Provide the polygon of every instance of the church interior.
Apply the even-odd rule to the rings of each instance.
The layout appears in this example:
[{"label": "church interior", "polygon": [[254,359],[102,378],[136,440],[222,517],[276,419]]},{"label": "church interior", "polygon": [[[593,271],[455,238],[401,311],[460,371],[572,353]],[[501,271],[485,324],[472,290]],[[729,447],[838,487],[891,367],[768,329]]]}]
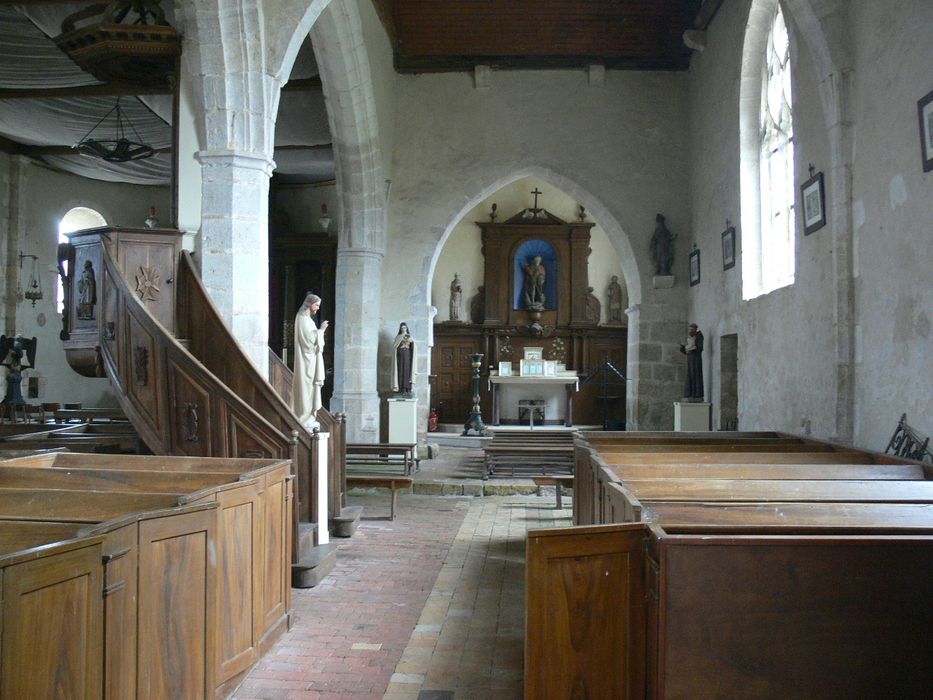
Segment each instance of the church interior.
[{"label": "church interior", "polygon": [[[929,684],[931,606],[922,586],[933,572],[933,452],[933,284],[933,4],[927,0],[587,0],[439,3],[416,0],[157,0],[105,3],[21,0],[0,3],[0,261],[3,271],[0,409],[0,572],[3,601],[0,697],[60,697],[62,686],[90,697],[396,698],[549,697],[922,697]],[[317,374],[307,380],[296,316],[309,292],[319,297]],[[309,424],[291,407],[306,383],[314,385],[317,414]],[[69,619],[57,645],[36,619]],[[356,644],[337,655],[319,625]],[[375,580],[383,581],[398,605],[382,607]]]}]

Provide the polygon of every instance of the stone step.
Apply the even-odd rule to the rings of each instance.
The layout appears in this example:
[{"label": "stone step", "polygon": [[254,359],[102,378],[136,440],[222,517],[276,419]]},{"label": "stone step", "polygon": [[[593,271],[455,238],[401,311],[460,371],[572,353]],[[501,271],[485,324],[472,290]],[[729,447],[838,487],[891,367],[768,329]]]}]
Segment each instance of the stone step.
[{"label": "stone step", "polygon": [[[471,479],[469,480],[425,480],[415,481],[412,486],[412,493],[422,495],[461,496],[472,496],[476,497],[489,496],[534,495],[553,497],[554,487],[536,485],[531,479],[491,479],[487,480]],[[566,497],[572,497],[573,488],[566,488],[562,490]]]},{"label": "stone step", "polygon": [[352,537],[358,527],[363,510],[363,506],[347,506],[342,509],[341,515],[333,518],[331,522],[332,528],[332,535],[335,537]]},{"label": "stone step", "polygon": [[300,559],[298,563],[292,565],[292,586],[296,588],[308,588],[316,586],[326,575],[332,571],[335,565],[338,545],[334,542],[313,547],[311,551]]}]

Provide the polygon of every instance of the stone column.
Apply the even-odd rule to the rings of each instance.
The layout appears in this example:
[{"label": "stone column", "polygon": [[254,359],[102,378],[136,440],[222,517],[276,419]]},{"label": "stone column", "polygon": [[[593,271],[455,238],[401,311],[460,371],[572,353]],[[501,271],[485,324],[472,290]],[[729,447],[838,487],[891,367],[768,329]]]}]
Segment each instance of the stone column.
[{"label": "stone column", "polygon": [[625,311],[628,316],[629,352],[627,364],[627,427],[631,430],[673,430],[673,402],[682,398],[685,373],[685,361],[678,348],[686,336],[686,320],[670,320],[670,307],[662,304],[635,304]]},{"label": "stone column", "polygon": [[381,266],[384,253],[375,250],[346,248],[338,250],[336,267],[335,332],[330,340],[335,345],[334,392],[331,401],[331,412],[343,411],[347,416],[347,440],[351,442],[378,442],[380,426],[380,400],[378,394],[377,374],[381,300]]},{"label": "stone column", "polygon": [[0,153],[0,203],[7,214],[0,218],[0,239],[3,243],[0,247],[0,270],[3,274],[3,332],[7,335],[15,334],[17,323],[18,288],[21,282],[20,278],[19,255],[25,234],[26,220],[26,183],[29,160],[22,156],[8,156]]},{"label": "stone column", "polygon": [[263,376],[268,374],[268,201],[269,181],[274,164],[267,156],[256,153],[220,150],[198,152],[198,158],[202,166],[202,212],[201,233],[197,249],[203,283],[225,322]]}]

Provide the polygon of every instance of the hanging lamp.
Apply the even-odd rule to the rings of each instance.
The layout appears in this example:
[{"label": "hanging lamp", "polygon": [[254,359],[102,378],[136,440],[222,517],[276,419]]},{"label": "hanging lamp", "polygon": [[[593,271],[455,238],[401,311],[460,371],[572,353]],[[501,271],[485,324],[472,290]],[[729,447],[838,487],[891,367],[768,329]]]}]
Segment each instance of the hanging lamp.
[{"label": "hanging lamp", "polygon": [[[129,118],[124,115],[120,107],[120,98],[118,97],[115,106],[76,144],[72,148],[83,154],[100,158],[109,162],[126,162],[151,157],[155,152],[151,145],[144,143]],[[92,138],[92,135],[110,115],[115,113],[116,123],[113,138],[105,139]],[[132,141],[126,137],[126,125],[130,128],[138,141]]]}]

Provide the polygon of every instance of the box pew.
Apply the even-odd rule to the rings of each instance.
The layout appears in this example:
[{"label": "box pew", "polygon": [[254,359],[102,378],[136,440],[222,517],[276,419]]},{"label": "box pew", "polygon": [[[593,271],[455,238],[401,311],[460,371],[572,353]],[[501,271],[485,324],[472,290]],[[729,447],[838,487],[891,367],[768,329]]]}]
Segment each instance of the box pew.
[{"label": "box pew", "polygon": [[[212,619],[217,630],[216,643],[210,650],[211,681],[223,697],[287,627],[291,604],[288,571],[291,542],[291,514],[292,480],[289,461],[264,459],[171,458],[143,456],[64,454],[0,461],[0,488],[0,510],[2,517],[3,493],[13,483],[32,486],[46,479],[43,497],[52,512],[62,513],[62,502],[77,494],[85,503],[109,502],[122,497],[161,499],[151,503],[139,501],[140,506],[183,505],[194,508],[212,507],[216,540],[218,576],[214,596],[219,603]],[[152,633],[140,627],[140,635]],[[109,697],[124,697],[120,692]]]},{"label": "box pew", "polygon": [[[787,479],[788,469],[825,469],[822,460],[812,465],[776,462],[779,478],[762,475],[770,466],[765,452],[748,464],[693,460],[707,453],[674,453],[675,461],[640,460],[644,479],[625,478],[626,463],[615,467],[604,462],[612,457],[580,440],[576,446],[578,488],[588,489],[590,517],[617,523],[636,518],[644,521],[528,532],[525,697],[781,697],[926,697],[933,682],[933,634],[933,600],[924,590],[933,570],[933,512],[927,471],[916,462],[879,460],[873,453],[831,467],[908,465],[911,480]],[[666,475],[669,470],[753,468],[759,478],[743,481]]]},{"label": "box pew", "polygon": [[53,449],[66,449],[72,452],[89,453],[107,453],[116,454],[126,449],[126,438],[122,436],[51,436],[47,437],[9,439],[0,442],[0,459],[4,453],[11,450],[20,451],[39,451]]},{"label": "box pew", "polygon": [[875,480],[904,480],[925,478],[923,466],[913,464],[891,465],[861,464],[844,463],[838,464],[686,464],[681,463],[660,465],[638,464],[613,465],[609,468],[620,480],[654,478],[670,478],[755,479],[809,479],[832,480],[838,479]]},{"label": "box pew", "polygon": [[75,538],[80,525],[51,522],[0,522],[0,588],[3,594],[0,609],[0,631],[3,635],[0,650],[0,698],[99,698],[102,694],[102,624],[103,616],[102,579],[102,537]]}]

